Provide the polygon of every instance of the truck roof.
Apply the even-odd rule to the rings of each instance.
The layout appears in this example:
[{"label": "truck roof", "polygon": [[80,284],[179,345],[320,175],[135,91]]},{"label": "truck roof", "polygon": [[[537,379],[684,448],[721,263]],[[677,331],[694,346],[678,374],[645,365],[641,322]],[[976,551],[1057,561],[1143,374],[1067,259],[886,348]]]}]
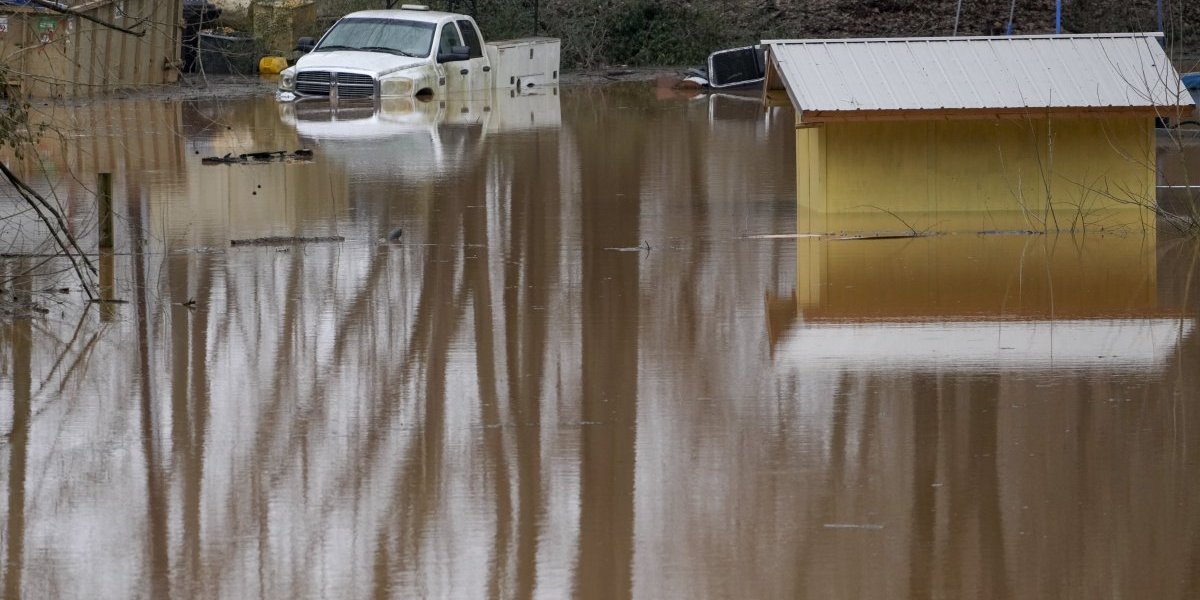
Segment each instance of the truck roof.
[{"label": "truck roof", "polygon": [[360,11],[349,14],[343,18],[366,18],[400,20],[437,23],[447,19],[457,19],[468,18],[467,15],[454,13],[424,10],[391,9],[387,10],[372,10]]}]

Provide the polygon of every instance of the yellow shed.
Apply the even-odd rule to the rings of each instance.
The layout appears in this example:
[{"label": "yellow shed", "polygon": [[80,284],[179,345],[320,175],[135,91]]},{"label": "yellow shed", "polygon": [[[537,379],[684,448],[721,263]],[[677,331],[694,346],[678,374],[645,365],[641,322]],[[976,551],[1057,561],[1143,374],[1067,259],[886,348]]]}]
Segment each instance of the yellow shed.
[{"label": "yellow shed", "polygon": [[1191,109],[1191,99],[1159,43],[1160,34],[1131,34],[767,41],[768,63],[764,92],[767,103],[790,102],[796,111],[798,231],[811,233],[927,230],[948,231],[1149,228],[1154,227],[1155,177],[1155,118]]}]

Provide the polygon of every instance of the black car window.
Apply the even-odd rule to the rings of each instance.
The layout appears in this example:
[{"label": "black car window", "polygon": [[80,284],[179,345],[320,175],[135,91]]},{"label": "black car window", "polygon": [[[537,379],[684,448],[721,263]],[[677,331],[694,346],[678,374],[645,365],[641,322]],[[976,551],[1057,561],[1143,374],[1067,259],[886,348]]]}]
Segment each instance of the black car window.
[{"label": "black car window", "polygon": [[442,30],[439,43],[438,50],[438,54],[446,54],[451,52],[454,47],[464,45],[457,29],[453,23],[446,23]]},{"label": "black car window", "polygon": [[457,23],[462,33],[465,43],[470,49],[470,58],[479,58],[483,56],[483,50],[479,35],[471,22],[466,20],[459,20]]}]

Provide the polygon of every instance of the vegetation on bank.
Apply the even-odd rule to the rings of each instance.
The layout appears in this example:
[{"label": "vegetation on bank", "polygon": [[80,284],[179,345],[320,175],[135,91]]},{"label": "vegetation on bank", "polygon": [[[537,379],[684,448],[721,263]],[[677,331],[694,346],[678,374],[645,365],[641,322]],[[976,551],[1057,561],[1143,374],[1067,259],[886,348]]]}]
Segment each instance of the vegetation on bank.
[{"label": "vegetation on bank", "polygon": [[[896,0],[425,0],[432,8],[473,14],[491,39],[543,34],[562,38],[564,67],[586,67],[605,65],[671,65],[699,63],[711,50],[755,43],[762,39],[812,37],[883,37],[952,35],[957,21],[958,35],[998,35],[1010,31],[1015,34],[1054,33],[1055,0]],[[1154,31],[1158,29],[1158,0],[1063,0],[1063,29],[1068,32]],[[1200,3],[1193,0],[1163,0],[1163,21],[1170,49],[1183,54],[1200,54]],[[318,0],[318,13],[326,20],[357,10],[382,7],[386,0]]]}]

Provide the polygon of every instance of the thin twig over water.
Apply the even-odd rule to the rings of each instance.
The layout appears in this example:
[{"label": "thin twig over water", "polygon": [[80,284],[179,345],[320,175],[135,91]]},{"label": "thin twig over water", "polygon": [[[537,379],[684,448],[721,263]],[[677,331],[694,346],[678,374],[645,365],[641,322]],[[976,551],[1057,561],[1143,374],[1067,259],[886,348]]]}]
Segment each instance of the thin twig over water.
[{"label": "thin twig over water", "polygon": [[90,276],[84,272],[83,266],[93,277],[98,271],[70,233],[60,211],[13,173],[6,164],[0,161],[0,172],[36,213],[51,235],[55,243],[70,262],[89,299],[95,301],[96,297]]}]

